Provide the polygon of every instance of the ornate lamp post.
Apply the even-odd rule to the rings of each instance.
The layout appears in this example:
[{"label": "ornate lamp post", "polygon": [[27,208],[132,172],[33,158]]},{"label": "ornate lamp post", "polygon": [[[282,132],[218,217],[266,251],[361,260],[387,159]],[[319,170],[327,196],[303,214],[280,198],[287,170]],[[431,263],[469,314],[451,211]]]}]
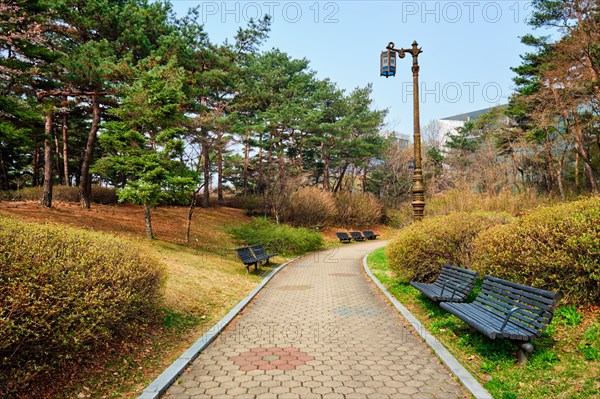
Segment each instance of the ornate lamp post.
[{"label": "ornate lamp post", "polygon": [[420,126],[418,74],[419,73],[418,56],[422,51],[417,42],[413,41],[411,49],[398,49],[394,48],[394,43],[391,41],[381,55],[381,68],[380,75],[386,77],[395,76],[396,68],[396,53],[400,58],[404,58],[407,53],[411,54],[413,62],[412,66],[413,82],[413,109],[414,113],[413,117],[414,123],[414,167],[412,197],[412,201],[414,220],[418,221],[422,220],[425,206],[422,168],[421,149]]}]

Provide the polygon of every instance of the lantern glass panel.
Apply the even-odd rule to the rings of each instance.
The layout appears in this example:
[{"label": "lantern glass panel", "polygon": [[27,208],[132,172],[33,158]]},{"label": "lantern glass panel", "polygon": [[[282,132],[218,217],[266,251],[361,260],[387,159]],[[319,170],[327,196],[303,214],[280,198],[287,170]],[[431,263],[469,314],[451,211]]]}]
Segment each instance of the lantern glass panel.
[{"label": "lantern glass panel", "polygon": [[395,53],[389,50],[385,50],[387,51],[382,51],[380,58],[380,75],[387,77],[391,76],[395,76]]}]

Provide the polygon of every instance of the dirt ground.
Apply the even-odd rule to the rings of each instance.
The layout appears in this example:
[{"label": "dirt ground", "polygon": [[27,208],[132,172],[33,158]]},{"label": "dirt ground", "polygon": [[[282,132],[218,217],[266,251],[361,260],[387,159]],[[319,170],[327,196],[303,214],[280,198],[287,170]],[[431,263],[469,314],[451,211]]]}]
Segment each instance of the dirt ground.
[{"label": "dirt ground", "polygon": [[[141,206],[128,204],[112,205],[93,204],[90,209],[81,209],[78,203],[57,202],[51,209],[45,209],[35,201],[26,202],[0,202],[0,213],[20,219],[30,221],[62,224],[133,237],[145,237],[145,231],[144,212]],[[249,221],[243,210],[224,207],[216,207],[205,209],[197,208],[194,214],[191,237],[192,241],[213,241],[221,233],[213,228],[217,225],[224,225]],[[184,243],[186,234],[188,207],[160,207],[152,211],[152,222],[154,234],[157,239],[175,243]]]}]

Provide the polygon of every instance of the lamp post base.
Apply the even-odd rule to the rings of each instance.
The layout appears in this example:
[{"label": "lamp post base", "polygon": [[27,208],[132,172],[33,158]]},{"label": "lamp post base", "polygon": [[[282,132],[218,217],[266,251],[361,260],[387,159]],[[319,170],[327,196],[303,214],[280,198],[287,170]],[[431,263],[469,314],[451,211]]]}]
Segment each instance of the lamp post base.
[{"label": "lamp post base", "polygon": [[424,197],[424,189],[422,171],[420,168],[416,168],[414,174],[413,178],[412,201],[413,213],[414,221],[420,221],[423,219],[424,215],[425,202]]}]

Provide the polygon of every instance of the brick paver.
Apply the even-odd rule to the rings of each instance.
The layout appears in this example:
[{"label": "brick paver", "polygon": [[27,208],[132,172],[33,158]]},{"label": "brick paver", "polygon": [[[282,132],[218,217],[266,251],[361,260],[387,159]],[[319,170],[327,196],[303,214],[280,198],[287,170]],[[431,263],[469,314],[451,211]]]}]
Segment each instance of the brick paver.
[{"label": "brick paver", "polygon": [[307,256],[281,270],[246,309],[228,327],[188,368],[175,384],[170,387],[163,397],[168,398],[310,398],[328,399],[332,398],[459,398],[466,395],[464,391],[425,344],[416,337],[404,320],[384,299],[362,270],[361,261],[364,254],[379,246],[383,242],[372,242],[361,244],[353,244]]}]

